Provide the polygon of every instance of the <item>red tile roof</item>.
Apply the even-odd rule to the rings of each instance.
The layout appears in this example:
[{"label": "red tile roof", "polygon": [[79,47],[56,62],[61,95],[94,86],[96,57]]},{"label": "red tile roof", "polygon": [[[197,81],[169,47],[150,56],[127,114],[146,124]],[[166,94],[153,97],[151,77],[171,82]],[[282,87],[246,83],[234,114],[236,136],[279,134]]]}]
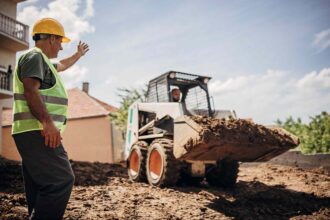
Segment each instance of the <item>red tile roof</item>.
[{"label": "red tile roof", "polygon": [[[68,106],[68,119],[76,119],[92,117],[96,117],[109,115],[110,112],[114,112],[118,110],[117,108],[112,106],[93,97],[89,95],[77,88],[68,90],[69,101]],[[11,125],[12,121],[12,109],[4,109],[2,113],[2,126],[6,126]]]},{"label": "red tile roof", "polygon": [[89,96],[101,105],[107,110],[110,112],[115,112],[119,110],[119,109],[104,102],[94,97],[91,96]]},{"label": "red tile roof", "polygon": [[77,88],[72,89],[68,90],[69,100],[69,105],[68,118],[71,119],[90,117],[99,116],[104,116],[109,114],[109,111],[107,110],[101,105],[90,97],[89,95]]}]

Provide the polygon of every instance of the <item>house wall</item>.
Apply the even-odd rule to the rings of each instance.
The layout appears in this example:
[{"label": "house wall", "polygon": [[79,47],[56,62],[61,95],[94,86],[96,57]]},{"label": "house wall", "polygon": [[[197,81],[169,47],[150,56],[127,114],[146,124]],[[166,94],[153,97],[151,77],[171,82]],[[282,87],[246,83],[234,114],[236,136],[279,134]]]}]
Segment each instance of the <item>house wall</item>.
[{"label": "house wall", "polygon": [[[1,45],[0,50],[0,69],[5,72],[7,71],[8,65],[12,65],[13,69],[15,64],[16,53],[15,51],[11,51],[7,49],[4,49]],[[16,19],[16,7],[17,3],[11,0],[0,0],[0,13],[4,14],[5,15],[14,19]],[[7,102],[6,102],[2,99],[0,99],[0,127],[2,122],[1,116],[2,114],[2,108],[7,106]],[[2,131],[0,131],[0,139],[1,137],[0,143],[0,154],[2,154],[2,151],[3,147],[1,144],[1,142],[4,142],[3,137]]]},{"label": "house wall", "polygon": [[1,0],[0,3],[0,11],[1,13],[14,19],[16,19],[16,15],[17,11],[16,7],[17,3],[11,0]]},{"label": "house wall", "polygon": [[[0,129],[0,155],[2,155],[2,135],[3,129]],[[2,104],[0,100],[0,125],[2,128],[2,117],[3,111],[2,113],[3,109],[3,108],[1,104]]]},{"label": "house wall", "polygon": [[[63,144],[67,152],[70,159],[81,161],[97,162],[103,162],[112,163],[113,159],[111,143],[111,128],[109,119],[105,116],[104,117],[90,118],[86,119],[68,120],[67,127],[63,135]],[[11,136],[11,126],[7,126],[2,128],[2,149],[1,156],[9,159],[16,160],[21,160],[16,148],[13,138]]]},{"label": "house wall", "polygon": [[118,163],[121,162],[125,160],[124,155],[124,146],[125,142],[124,140],[122,131],[113,123],[111,123],[112,132],[112,136],[113,154],[113,159],[114,163]]},{"label": "house wall", "polygon": [[20,161],[21,159],[16,147],[14,140],[11,135],[11,126],[4,126],[6,127],[2,127],[2,147],[1,156],[6,158],[8,159]]},{"label": "house wall", "polygon": [[67,151],[70,159],[82,161],[99,162],[103,162],[112,163],[113,161],[112,157],[111,140],[111,130],[109,118],[105,116],[103,117],[91,118],[74,120],[70,120],[67,125],[67,128],[63,135],[63,141],[65,148]]},{"label": "house wall", "polygon": [[13,104],[13,98],[9,98],[7,99],[1,99],[0,104],[1,102],[2,108],[12,108]]},{"label": "house wall", "polygon": [[13,71],[14,71],[16,59],[16,52],[14,51],[9,50],[5,48],[0,47],[0,64],[2,71],[3,71],[7,72],[9,64],[10,65],[11,65]]}]

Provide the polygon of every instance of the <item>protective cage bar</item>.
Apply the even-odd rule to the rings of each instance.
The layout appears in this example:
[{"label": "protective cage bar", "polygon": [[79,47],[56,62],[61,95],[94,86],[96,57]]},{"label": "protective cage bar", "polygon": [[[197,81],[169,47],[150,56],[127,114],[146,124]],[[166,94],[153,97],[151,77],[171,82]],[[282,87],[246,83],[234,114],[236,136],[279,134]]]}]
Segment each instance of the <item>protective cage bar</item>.
[{"label": "protective cage bar", "polygon": [[178,86],[182,92],[183,101],[186,105],[188,112],[193,115],[205,115],[209,116],[212,114],[208,91],[207,86],[207,82],[204,82],[205,79],[209,80],[212,78],[210,77],[193,74],[175,71],[169,71],[165,73],[151,80],[150,80],[147,93],[147,102],[170,102],[171,100],[170,92],[172,86]]},{"label": "protective cage bar", "polygon": [[[147,102],[166,102],[170,101],[169,90],[169,83],[173,83],[173,85],[184,83],[189,83],[194,82],[196,86],[197,85],[202,81],[200,80],[207,78],[207,79],[211,79],[210,77],[187,73],[175,71],[169,71],[149,81],[149,84],[147,94]],[[170,74],[175,74],[175,78],[170,78]]]}]

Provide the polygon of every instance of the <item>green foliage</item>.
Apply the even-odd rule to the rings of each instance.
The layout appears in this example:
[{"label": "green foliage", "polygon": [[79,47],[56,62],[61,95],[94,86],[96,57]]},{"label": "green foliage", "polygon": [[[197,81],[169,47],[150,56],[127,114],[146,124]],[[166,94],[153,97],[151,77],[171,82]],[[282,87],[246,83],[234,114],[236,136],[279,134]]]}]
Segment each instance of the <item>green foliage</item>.
[{"label": "green foliage", "polygon": [[125,135],[127,125],[128,111],[129,108],[131,104],[132,104],[136,101],[142,101],[145,99],[146,95],[146,90],[144,89],[135,89],[119,88],[118,91],[118,95],[121,99],[120,103],[120,107],[118,111],[114,113],[110,113],[110,117],[111,119],[114,123],[123,133]]},{"label": "green foliage", "polygon": [[303,153],[326,153],[330,152],[330,116],[327,112],[323,112],[315,117],[310,117],[311,120],[309,124],[303,124],[299,117],[296,121],[290,116],[284,123],[278,119],[276,123],[295,135],[300,138],[300,143],[299,147]]}]

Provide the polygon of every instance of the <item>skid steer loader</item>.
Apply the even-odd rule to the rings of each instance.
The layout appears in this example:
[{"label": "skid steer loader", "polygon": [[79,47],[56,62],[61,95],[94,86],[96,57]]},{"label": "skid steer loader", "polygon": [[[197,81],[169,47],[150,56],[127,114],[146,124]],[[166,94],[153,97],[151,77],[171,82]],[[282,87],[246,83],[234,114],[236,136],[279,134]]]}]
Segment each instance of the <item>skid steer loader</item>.
[{"label": "skid steer loader", "polygon": [[[183,179],[189,183],[197,183],[205,178],[211,186],[232,187],[236,182],[240,162],[266,161],[294,147],[299,143],[297,138],[284,131],[276,131],[263,127],[256,127],[257,125],[238,119],[234,111],[226,110],[213,110],[208,90],[208,84],[210,77],[174,71],[169,71],[150,81],[145,102],[135,102],[129,107],[125,152],[129,177],[134,181],[146,181],[155,186],[170,186]],[[284,144],[266,140],[267,135],[272,137],[280,135],[285,136],[286,140]],[[179,89],[181,93],[180,101],[175,103],[171,93],[172,89]],[[226,123],[243,123],[240,129],[235,128],[230,124],[224,129],[220,126],[227,124]],[[240,134],[243,139],[237,138]],[[250,132],[250,135],[243,135]]]}]

